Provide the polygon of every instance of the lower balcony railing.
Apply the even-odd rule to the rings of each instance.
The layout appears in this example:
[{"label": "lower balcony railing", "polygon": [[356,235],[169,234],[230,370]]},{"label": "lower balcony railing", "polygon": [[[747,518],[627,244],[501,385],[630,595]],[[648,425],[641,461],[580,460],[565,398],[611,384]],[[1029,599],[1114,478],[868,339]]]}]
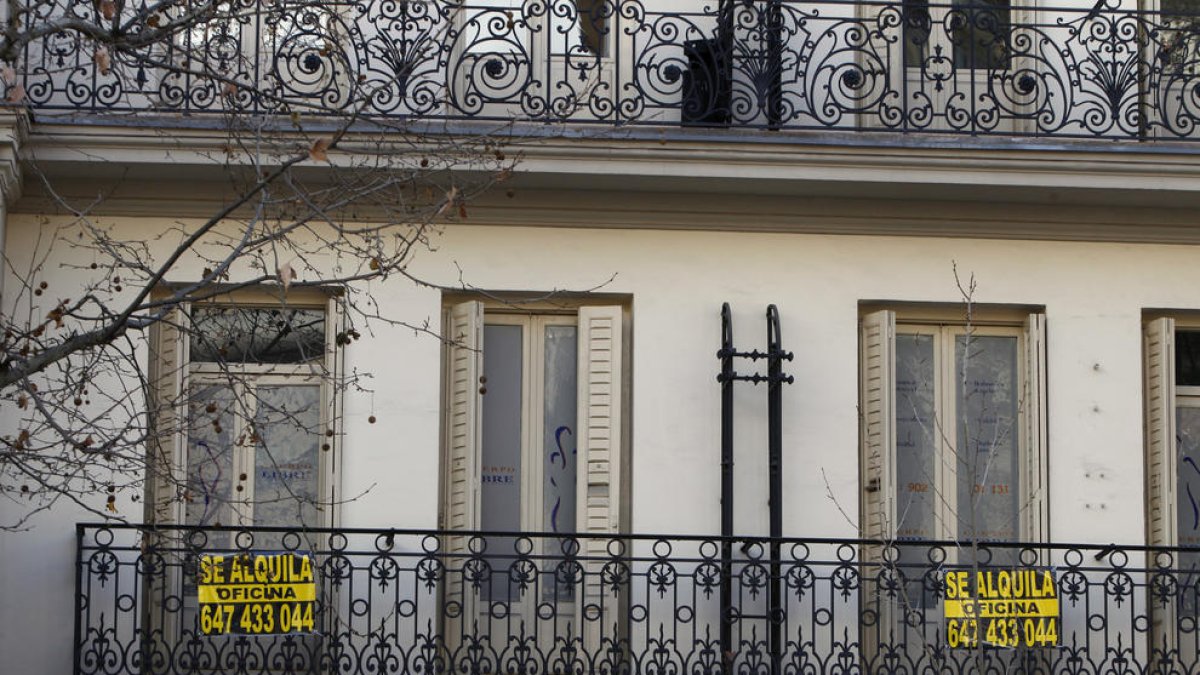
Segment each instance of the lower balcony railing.
[{"label": "lower balcony railing", "polygon": [[380,673],[508,675],[649,673],[653,675],[927,673],[1194,673],[1200,666],[1200,578],[1194,570],[1200,551],[1108,546],[885,542],[818,539],[709,538],[682,536],[569,537],[540,534],[464,534],[444,531],[249,529],[79,525],[77,554],[75,664],[76,673]]}]

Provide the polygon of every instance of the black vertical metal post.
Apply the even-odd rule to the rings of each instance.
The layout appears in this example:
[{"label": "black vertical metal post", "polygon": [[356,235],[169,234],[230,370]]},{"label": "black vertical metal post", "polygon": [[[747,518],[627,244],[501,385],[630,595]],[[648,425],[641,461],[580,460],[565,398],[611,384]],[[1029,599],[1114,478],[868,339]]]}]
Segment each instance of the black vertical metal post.
[{"label": "black vertical metal post", "polygon": [[782,88],[783,16],[781,0],[768,0],[768,61],[767,65],[770,76],[767,100],[767,111],[768,129],[777,130],[781,128],[783,107],[782,98]]},{"label": "black vertical metal post", "polygon": [[[716,80],[719,86],[717,100],[726,109],[722,111],[722,118],[726,125],[731,124],[733,115],[731,95],[732,89],[734,50],[734,32],[735,0],[720,0],[718,14],[717,52],[720,57],[717,61],[719,73]],[[728,307],[728,303],[724,303],[724,307]]]},{"label": "black vertical metal post", "polygon": [[722,662],[725,666],[724,672],[730,672],[732,657],[732,546],[734,503],[733,467],[734,463],[733,448],[733,389],[735,373],[733,367],[734,354],[731,312],[729,303],[723,303],[721,311],[722,331],[722,346],[718,355],[721,361],[721,487],[722,583],[720,597],[720,645]]},{"label": "black vertical metal post", "polygon": [[779,314],[776,306],[772,304],[767,307],[768,415],[769,490],[770,580],[768,613],[770,626],[769,649],[772,661],[772,674],[780,675],[783,646],[782,631],[786,614],[782,605],[780,539],[782,535],[782,387],[784,383],[791,383],[792,377],[783,375],[782,360],[791,360],[792,354],[782,349]]},{"label": "black vertical metal post", "polygon": [[85,595],[82,585],[82,551],[85,533],[83,524],[76,524],[75,584],[74,595],[74,632],[73,655],[73,673],[79,673],[81,669],[82,623],[83,599]]},{"label": "black vertical metal post", "polygon": [[[716,378],[722,385],[722,431],[721,440],[722,484],[721,488],[722,536],[721,649],[725,672],[731,672],[734,658],[732,632],[733,615],[732,602],[733,565],[732,560],[733,525],[733,464],[733,382],[768,383],[768,450],[769,454],[770,572],[769,593],[766,617],[769,627],[769,648],[772,675],[781,675],[783,646],[782,636],[786,615],[782,606],[780,541],[782,534],[782,384],[792,384],[794,378],[782,372],[782,360],[792,360],[792,353],[782,350],[779,316],[776,306],[772,304],[767,308],[767,351],[738,351],[733,345],[730,305],[725,302],[722,307],[722,348],[716,353],[721,362],[721,371]],[[744,358],[754,361],[766,358],[769,372],[765,375],[757,373],[739,375],[734,369],[734,358]]]}]

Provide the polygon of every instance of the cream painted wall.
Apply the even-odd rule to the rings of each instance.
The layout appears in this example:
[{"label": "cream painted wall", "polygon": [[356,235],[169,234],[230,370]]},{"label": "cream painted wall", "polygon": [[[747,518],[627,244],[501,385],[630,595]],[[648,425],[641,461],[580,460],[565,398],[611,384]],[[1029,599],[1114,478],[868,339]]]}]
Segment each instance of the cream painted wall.
[{"label": "cream painted wall", "polygon": [[[860,300],[957,302],[952,263],[978,280],[977,302],[1045,305],[1048,320],[1051,537],[1056,540],[1135,544],[1143,542],[1140,326],[1144,307],[1200,309],[1200,270],[1195,247],[920,238],[514,228],[451,225],[437,242],[438,251],[420,255],[411,270],[434,282],[454,285],[462,275],[473,286],[493,290],[585,289],[613,278],[602,291],[630,295],[633,315],[632,526],[638,532],[715,533],[719,525],[719,390],[716,381],[720,302],[732,302],[738,346],[761,348],[766,339],[762,316],[768,303],[779,305],[785,346],[797,355],[786,368],[797,380],[784,393],[784,534],[790,536],[855,536],[858,499],[857,320]],[[362,495],[341,509],[342,526],[435,527],[438,507],[439,345],[430,337],[379,327],[348,349],[348,367],[373,372],[374,397],[354,392],[346,395],[341,487],[345,496]],[[94,519],[67,505],[39,517],[30,531],[0,534],[0,655],[12,673],[64,673],[70,666],[74,522]],[[739,532],[766,533],[765,389],[743,384],[738,394],[737,519]],[[394,279],[375,289],[382,312],[439,321],[441,295]],[[9,220],[7,250],[14,260],[31,259],[40,223],[33,216],[17,215]],[[57,266],[65,254],[46,267],[55,290],[79,285],[82,273]],[[163,227],[158,219],[127,219],[114,224],[127,233],[149,236]],[[122,494],[120,512],[136,520],[141,507]],[[5,409],[0,424],[10,429],[16,410]],[[3,517],[18,507],[2,502]]]}]

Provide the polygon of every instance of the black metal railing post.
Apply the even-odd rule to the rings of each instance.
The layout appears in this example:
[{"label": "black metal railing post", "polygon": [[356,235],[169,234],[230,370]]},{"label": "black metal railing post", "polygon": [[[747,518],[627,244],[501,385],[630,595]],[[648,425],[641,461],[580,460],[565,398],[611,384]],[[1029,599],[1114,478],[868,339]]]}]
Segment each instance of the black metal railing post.
[{"label": "black metal railing post", "polygon": [[734,525],[734,488],[733,417],[734,393],[733,386],[735,373],[733,367],[734,353],[730,304],[726,302],[721,308],[722,332],[722,346],[718,355],[721,361],[721,371],[719,379],[721,384],[721,535],[723,539],[721,547],[720,638],[721,659],[727,673],[732,668],[732,540]]},{"label": "black metal railing post", "polygon": [[768,420],[769,506],[770,563],[771,567],[769,601],[770,641],[769,649],[772,661],[772,672],[776,675],[782,674],[782,660],[783,646],[782,629],[787,616],[782,600],[781,584],[782,578],[780,542],[782,535],[782,392],[783,384],[792,384],[794,377],[783,374],[782,361],[793,359],[793,354],[783,350],[779,314],[776,305],[772,304],[767,307]]},{"label": "black metal railing post", "polygon": [[782,124],[783,100],[782,80],[783,72],[783,14],[781,0],[768,0],[767,18],[768,26],[768,33],[767,66],[769,74],[768,91],[766,97],[768,129],[773,130],[779,130]]},{"label": "black metal railing post", "polygon": [[[732,625],[735,614],[732,604],[732,570],[734,427],[733,382],[768,383],[769,542],[768,546],[770,575],[767,610],[765,616],[769,629],[768,651],[773,675],[781,674],[783,647],[782,629],[786,619],[780,583],[782,574],[780,540],[782,533],[782,384],[792,384],[795,378],[782,372],[782,362],[794,356],[782,348],[778,307],[772,303],[767,310],[767,350],[738,351],[733,345],[731,312],[728,302],[722,305],[722,348],[716,353],[721,362],[721,372],[716,376],[722,387],[722,543],[721,648],[727,666],[732,666]],[[733,366],[733,358],[746,358],[752,361],[767,360],[767,374],[738,375]]]},{"label": "black metal railing post", "polygon": [[82,643],[83,645],[82,624],[83,603],[84,593],[82,583],[83,578],[82,569],[82,551],[86,525],[77,523],[76,527],[75,566],[75,582],[73,604],[74,612],[73,671],[76,675],[80,674]]}]

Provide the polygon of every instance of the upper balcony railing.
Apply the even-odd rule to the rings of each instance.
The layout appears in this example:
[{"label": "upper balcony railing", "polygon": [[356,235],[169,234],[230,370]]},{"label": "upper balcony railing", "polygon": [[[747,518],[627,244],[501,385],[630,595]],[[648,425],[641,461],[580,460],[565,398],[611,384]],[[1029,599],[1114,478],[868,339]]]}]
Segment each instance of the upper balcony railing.
[{"label": "upper balcony railing", "polygon": [[[1055,7],[1015,0],[959,0],[948,4],[915,0],[661,0],[236,0],[165,42],[102,60],[78,33],[55,33],[29,46],[19,77],[29,104],[43,111],[103,112],[340,114],[353,109],[373,118],[522,120],[553,123],[890,132],[1151,141],[1200,140],[1200,19],[1191,0],[1163,0],[1150,12],[1131,0],[1086,0]],[[104,21],[94,0],[55,0],[31,4],[30,24],[60,13]],[[140,3],[118,3],[118,20],[145,7]]]},{"label": "upper balcony railing", "polygon": [[1005,673],[1084,675],[1132,673],[1195,673],[1200,667],[1200,550],[1113,546],[693,537],[620,535],[611,538],[544,534],[477,534],[430,531],[104,526],[80,525],[76,565],[75,673],[119,674],[223,672],[509,675],[849,675],[935,673],[946,675]]}]

